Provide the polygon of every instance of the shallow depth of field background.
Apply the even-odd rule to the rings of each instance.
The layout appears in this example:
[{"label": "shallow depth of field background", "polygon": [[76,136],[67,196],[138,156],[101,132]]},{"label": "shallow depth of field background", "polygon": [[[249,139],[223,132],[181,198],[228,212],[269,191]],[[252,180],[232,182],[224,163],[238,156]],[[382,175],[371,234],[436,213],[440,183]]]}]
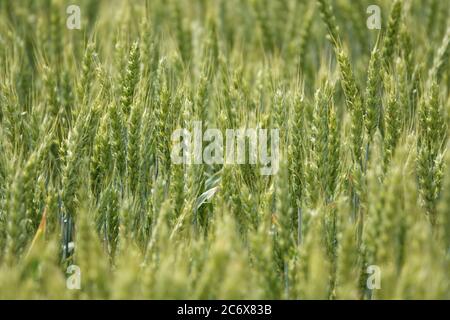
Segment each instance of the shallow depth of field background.
[{"label": "shallow depth of field background", "polygon": [[[450,104],[449,98],[450,2],[435,0],[358,1],[344,0],[137,0],[117,1],[75,0],[0,0],[0,298],[103,299],[170,299],[450,299],[450,155],[446,154]],[[203,121],[204,129],[278,128],[280,133],[280,169],[275,176],[261,176],[259,165],[176,165],[171,162],[172,132],[179,128],[191,129],[194,121]],[[67,29],[68,5],[78,5],[81,10],[81,30]],[[381,30],[367,28],[367,6],[378,5],[381,10]],[[72,289],[79,270],[81,289]]]}]

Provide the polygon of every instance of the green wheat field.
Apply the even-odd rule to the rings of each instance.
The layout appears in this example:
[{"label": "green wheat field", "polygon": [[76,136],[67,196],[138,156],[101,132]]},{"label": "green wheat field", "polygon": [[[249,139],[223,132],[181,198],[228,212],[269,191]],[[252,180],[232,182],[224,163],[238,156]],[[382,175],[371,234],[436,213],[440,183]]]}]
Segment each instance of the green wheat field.
[{"label": "green wheat field", "polygon": [[[450,154],[447,150],[450,118],[450,1],[433,0],[59,0],[0,0],[0,299],[450,299]],[[175,164],[172,160],[172,133],[179,128],[192,129],[193,121],[202,121],[203,129],[265,128],[279,130],[279,167],[275,175],[261,175],[261,164]],[[376,19],[370,5],[379,7],[380,28],[370,28],[367,20]]]}]

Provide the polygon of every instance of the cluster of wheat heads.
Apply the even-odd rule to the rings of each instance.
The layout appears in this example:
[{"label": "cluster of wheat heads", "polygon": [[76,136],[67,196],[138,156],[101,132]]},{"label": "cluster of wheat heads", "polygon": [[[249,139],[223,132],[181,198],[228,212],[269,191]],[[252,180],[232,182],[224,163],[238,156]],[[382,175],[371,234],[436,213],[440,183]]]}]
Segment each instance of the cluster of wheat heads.
[{"label": "cluster of wheat heads", "polygon": [[[449,102],[450,2],[435,0],[356,1],[344,0],[229,0],[75,1],[81,10],[81,30],[66,28],[68,1],[0,0],[0,298],[132,299],[137,298],[375,299],[424,298],[450,299],[450,156],[446,156]],[[191,128],[194,121],[202,121],[204,128],[279,128],[281,161],[276,175],[261,176],[258,165],[174,164],[171,160],[172,132],[178,128]],[[367,6],[377,4],[381,10],[381,30],[366,28]],[[80,289],[68,286],[69,277],[81,275]]]}]

